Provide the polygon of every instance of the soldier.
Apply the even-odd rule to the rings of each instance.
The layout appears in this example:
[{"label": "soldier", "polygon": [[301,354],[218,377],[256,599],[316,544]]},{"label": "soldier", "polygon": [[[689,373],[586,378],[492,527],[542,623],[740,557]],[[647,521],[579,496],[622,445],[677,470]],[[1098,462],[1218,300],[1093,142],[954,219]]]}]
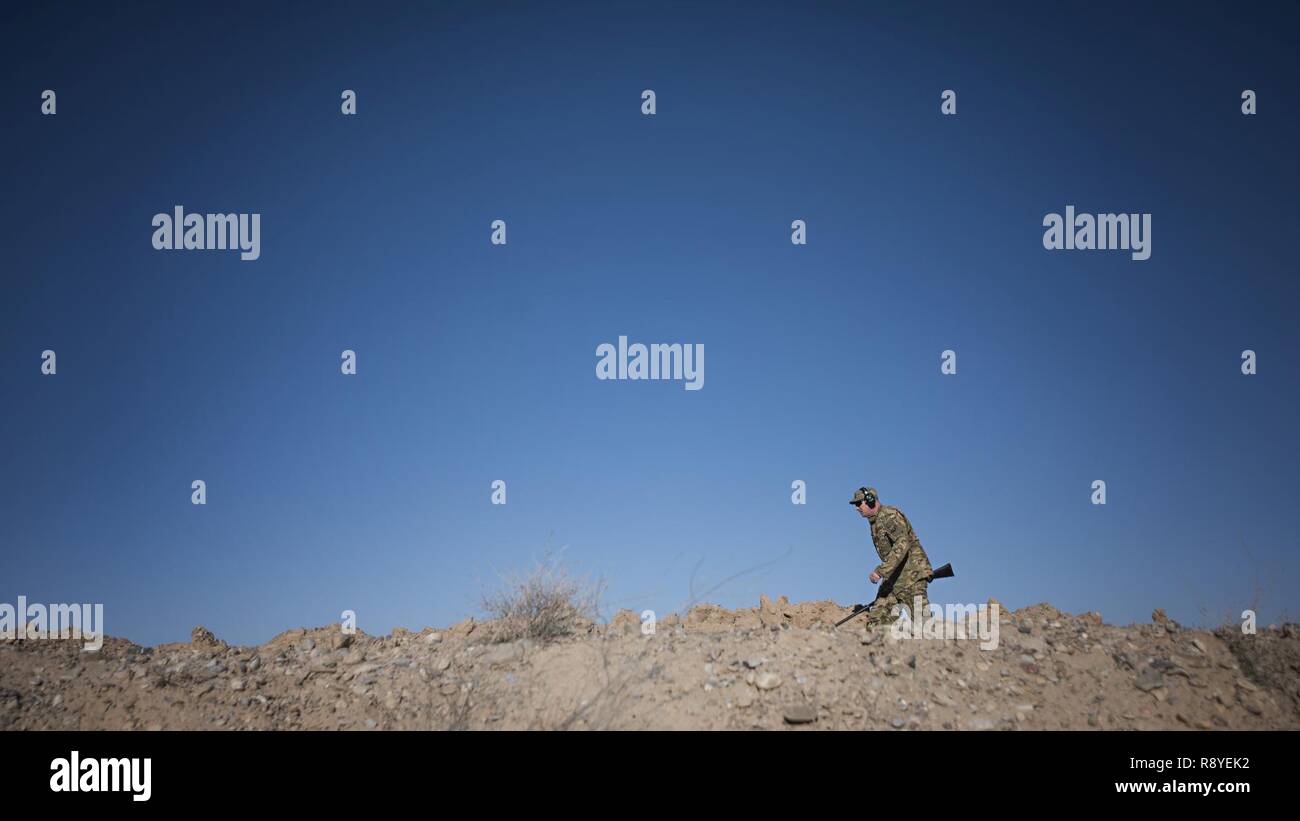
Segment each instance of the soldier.
[{"label": "soldier", "polygon": [[871,573],[870,580],[873,584],[882,583],[880,593],[866,617],[869,625],[888,624],[896,620],[893,609],[897,604],[906,607],[914,620],[918,615],[914,607],[914,598],[919,596],[919,611],[922,618],[928,615],[929,604],[927,594],[928,579],[933,572],[928,558],[904,513],[895,507],[882,505],[874,488],[863,487],[856,492],[850,502],[870,523],[873,541],[881,562]]}]

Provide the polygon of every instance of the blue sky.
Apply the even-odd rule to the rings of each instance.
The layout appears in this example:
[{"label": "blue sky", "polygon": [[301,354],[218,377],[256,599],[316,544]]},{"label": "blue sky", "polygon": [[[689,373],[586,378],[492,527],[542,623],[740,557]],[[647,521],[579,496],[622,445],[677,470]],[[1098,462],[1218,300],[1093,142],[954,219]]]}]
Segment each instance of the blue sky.
[{"label": "blue sky", "polygon": [[[1033,4],[425,4],[262,6],[4,9],[3,41],[4,295],[0,305],[0,387],[5,419],[0,477],[0,601],[103,602],[108,633],[147,643],[183,640],[197,623],[246,644],[353,610],[368,633],[481,616],[480,594],[554,544],[574,571],[606,579],[608,607],[675,611],[697,591],[750,568],[707,597],[722,606],[752,606],[760,593],[852,603],[872,596],[869,528],[844,502],[863,483],[906,512],[935,565],[951,561],[959,574],[930,588],[935,602],[1049,603],[1116,622],[1145,621],[1156,606],[1185,623],[1215,623],[1258,600],[1261,622],[1297,616],[1298,383],[1293,198],[1297,188],[1294,20],[1268,8],[1099,4],[1070,11]],[[179,204],[191,211],[261,213],[261,256],[153,250],[151,218]],[[618,339],[705,345],[706,385],[596,380],[596,346]],[[1065,210],[1152,214],[1152,253],[1044,251],[1042,218]],[[358,115],[340,115],[341,90],[357,90]],[[57,90],[58,114],[40,115],[40,91]],[[957,91],[958,115],[940,115],[940,92]],[[508,222],[508,245],[488,242],[494,219]],[[1259,373],[1241,375],[1241,350],[1257,351]],[[791,220],[807,221],[808,244],[790,244]],[[357,351],[358,374],[340,374],[341,350]],[[1259,114],[1240,114],[1244,88],[1258,92]],[[958,374],[940,375],[942,350],[957,351]],[[41,375],[40,352],[56,350],[58,374]],[[208,505],[190,504],[192,480],[207,482]],[[657,114],[641,115],[641,90],[657,92]],[[807,482],[807,505],[790,504],[793,480]],[[495,479],[507,482],[508,504],[489,503]],[[1107,505],[1090,504],[1095,479],[1107,481]]]}]

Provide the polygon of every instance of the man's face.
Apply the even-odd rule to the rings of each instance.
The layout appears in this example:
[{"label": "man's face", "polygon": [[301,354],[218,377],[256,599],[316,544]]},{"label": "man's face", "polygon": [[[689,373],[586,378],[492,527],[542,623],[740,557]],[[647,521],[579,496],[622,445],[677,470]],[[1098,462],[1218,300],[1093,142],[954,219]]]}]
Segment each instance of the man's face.
[{"label": "man's face", "polygon": [[879,499],[877,501],[875,507],[868,507],[865,501],[861,502],[857,505],[857,509],[862,517],[870,519],[879,511],[880,507]]}]

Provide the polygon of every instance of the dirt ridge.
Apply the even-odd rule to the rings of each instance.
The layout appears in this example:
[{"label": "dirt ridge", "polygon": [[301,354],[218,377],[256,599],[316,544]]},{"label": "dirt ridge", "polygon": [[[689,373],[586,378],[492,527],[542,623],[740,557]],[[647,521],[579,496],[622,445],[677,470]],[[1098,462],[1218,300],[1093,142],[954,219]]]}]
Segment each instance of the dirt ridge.
[{"label": "dirt ridge", "polygon": [[0,729],[956,729],[1300,729],[1300,630],[1293,624],[1266,627],[1251,636],[1231,627],[1209,630],[1183,628],[1156,609],[1149,624],[1109,626],[1095,613],[1071,615],[1044,603],[1013,611],[999,606],[996,647],[982,649],[979,639],[898,639],[895,631],[851,622],[838,630],[830,625],[851,610],[828,600],[796,603],[764,596],[756,607],[730,610],[706,603],[659,620],[648,636],[636,612],[622,610],[607,623],[584,622],[570,635],[554,642],[499,641],[493,622],[467,619],[446,629],[394,630],[389,635],[343,634],[338,625],[288,630],[260,646],[232,646],[198,626],[189,642],[146,647],[112,636],[93,654],[75,640],[0,640]]}]

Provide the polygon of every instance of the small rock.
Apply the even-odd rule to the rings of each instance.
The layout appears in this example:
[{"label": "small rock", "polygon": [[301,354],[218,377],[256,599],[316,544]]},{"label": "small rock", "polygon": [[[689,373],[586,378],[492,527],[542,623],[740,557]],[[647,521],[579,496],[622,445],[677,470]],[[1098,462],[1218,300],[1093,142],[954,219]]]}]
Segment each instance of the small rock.
[{"label": "small rock", "polygon": [[769,672],[766,672],[755,675],[754,684],[759,690],[771,690],[779,687],[782,683],[780,676],[774,673]]},{"label": "small rock", "polygon": [[1160,671],[1148,666],[1143,668],[1135,680],[1135,686],[1144,692],[1149,692],[1158,688],[1164,687],[1163,675]]},{"label": "small rock", "polygon": [[204,627],[200,626],[196,626],[191,633],[191,643],[200,647],[217,647],[222,644],[211,631]]},{"label": "small rock", "polygon": [[233,678],[230,682],[230,689],[234,691],[243,691],[245,688],[245,683],[243,679],[239,678]]},{"label": "small rock", "polygon": [[805,703],[789,706],[784,713],[784,719],[787,723],[794,724],[803,724],[815,722],[817,719],[817,708],[810,704]]}]

